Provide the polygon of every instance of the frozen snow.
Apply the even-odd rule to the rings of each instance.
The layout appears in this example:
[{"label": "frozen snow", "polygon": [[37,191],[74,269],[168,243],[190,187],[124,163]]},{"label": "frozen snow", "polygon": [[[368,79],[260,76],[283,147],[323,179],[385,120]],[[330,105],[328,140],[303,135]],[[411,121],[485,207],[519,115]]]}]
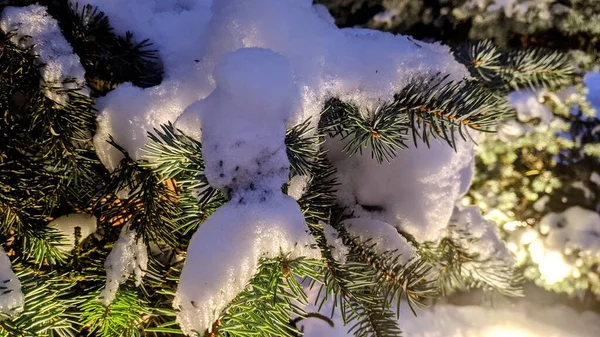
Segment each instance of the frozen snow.
[{"label": "frozen snow", "polygon": [[140,286],[142,279],[146,272],[148,261],[148,255],[146,246],[141,238],[136,238],[136,232],[129,229],[129,224],[125,224],[122,229],[119,237],[104,264],[107,274],[106,285],[99,296],[99,300],[108,306],[115,298],[120,284],[128,280],[131,274],[134,274],[135,284]]},{"label": "frozen snow", "polygon": [[[99,101],[100,121],[95,143],[100,157],[107,167],[113,168],[120,157],[106,142],[109,133],[135,158],[140,158],[146,132],[162,123],[175,120],[187,106],[196,100],[204,98],[214,89],[213,68],[225,54],[240,48],[251,47],[268,48],[284,56],[291,65],[300,93],[301,104],[295,109],[292,123],[312,117],[315,124],[324,101],[332,95],[365,106],[373,106],[380,99],[391,99],[392,95],[416,77],[429,76],[439,73],[449,74],[451,80],[459,80],[468,75],[466,69],[452,58],[448,48],[438,44],[414,43],[405,37],[374,31],[336,28],[324,15],[320,9],[311,7],[310,1],[298,0],[254,0],[246,1],[224,0],[214,4],[210,10],[208,1],[186,1],[184,5],[176,6],[180,1],[166,1],[160,4],[142,5],[143,0],[130,1],[126,5],[114,0],[86,0],[118,20],[122,30],[128,29],[142,37],[151,37],[165,60],[165,80],[161,85],[147,89],[134,88],[129,84],[122,85]],[[200,137],[198,118],[191,112],[181,117],[177,126],[186,132],[192,131],[192,136]],[[165,32],[161,31],[165,26],[170,28]],[[154,24],[161,19],[161,25]]]},{"label": "frozen snow", "polygon": [[307,233],[308,229],[299,207],[293,199],[280,193],[272,191],[263,202],[250,197],[244,204],[235,199],[221,207],[207,219],[193,236],[188,251],[186,260],[173,305],[180,310],[176,319],[184,333],[190,335],[195,331],[202,333],[211,327],[223,310],[236,295],[246,288],[252,277],[256,273],[260,258],[274,258],[282,255],[290,259],[301,257],[320,258],[320,253],[312,236]]},{"label": "frozen snow", "polygon": [[393,251],[400,256],[398,262],[402,264],[406,264],[416,256],[416,249],[403,236],[399,234],[396,228],[382,221],[365,218],[357,218],[355,219],[346,220],[343,224],[347,229],[350,235],[359,238],[361,242],[365,242],[369,239],[368,245],[373,245],[372,251],[378,254],[382,254],[386,252]]},{"label": "frozen snow", "polygon": [[594,172],[591,173],[590,177],[590,181],[600,186],[600,175],[599,173],[594,171]]},{"label": "frozen snow", "polygon": [[310,176],[302,175],[295,175],[288,183],[287,194],[296,200],[300,199],[304,193],[309,181]]},{"label": "frozen snow", "polygon": [[90,235],[96,232],[97,220],[95,216],[88,214],[80,214],[72,213],[74,214],[65,215],[55,219],[48,224],[48,226],[56,229],[63,237],[61,241],[61,245],[57,247],[64,251],[70,251],[74,249],[75,245],[75,232],[77,227],[79,227],[81,235],[79,243],[81,242]]},{"label": "frozen snow", "polygon": [[468,233],[466,237],[456,237],[455,239],[468,249],[470,253],[477,254],[480,260],[484,260],[495,259],[505,261],[510,264],[513,259],[513,255],[509,252],[500,236],[497,225],[494,222],[484,219],[478,207],[474,206],[457,206],[453,214],[452,221],[453,227],[452,231],[459,233]]},{"label": "frozen snow", "polygon": [[584,77],[584,82],[588,90],[588,97],[587,97],[591,104],[595,107],[597,116],[600,117],[600,72],[588,72]]},{"label": "frozen snow", "polygon": [[[338,169],[338,194],[339,202],[353,211],[355,215],[362,218],[366,217],[383,221],[413,236],[419,242],[431,241],[435,242],[441,238],[441,234],[448,224],[456,202],[468,190],[473,172],[473,142],[458,140],[456,152],[447,145],[434,140],[429,148],[423,143],[398,152],[397,157],[390,163],[379,164],[368,155],[349,157],[339,149],[343,146],[342,142],[330,144],[330,153],[329,157]],[[378,206],[374,211],[367,210],[362,206]]]},{"label": "frozen snow", "polygon": [[339,236],[337,230],[331,226],[322,222],[320,223],[323,227],[327,245],[331,250],[332,257],[341,264],[345,264],[349,252],[349,248],[344,245],[342,240]]},{"label": "frozen snow", "polygon": [[56,92],[52,89],[79,89],[83,93],[88,94],[88,89],[84,88],[85,82],[85,73],[78,56],[74,54],[72,48],[63,36],[56,20],[47,13],[46,7],[38,5],[31,5],[26,7],[5,7],[0,17],[0,28],[5,32],[16,32],[11,39],[12,42],[24,48],[33,47],[33,51],[39,58],[39,62],[44,65],[41,69],[42,85],[50,89],[45,91],[47,97],[58,103],[65,103],[66,95]]},{"label": "frozen snow", "polygon": [[11,316],[14,316],[23,310],[24,300],[24,296],[21,290],[21,284],[19,280],[12,270],[11,267],[11,262],[2,247],[0,245],[0,311]]},{"label": "frozen snow", "polygon": [[[205,175],[210,185],[226,192],[230,200],[207,219],[192,238],[173,306],[180,309],[177,319],[184,333],[203,332],[211,327],[232,299],[247,286],[257,271],[260,259],[282,256],[291,259],[299,257],[321,258],[316,242],[310,234],[299,206],[294,199],[282,193],[281,188],[289,179],[289,165],[285,147],[286,122],[296,108],[298,92],[289,63],[281,56],[270,50],[261,48],[242,48],[224,56],[214,70],[215,90],[205,99],[192,104],[185,112],[199,117],[202,127],[203,156],[205,160]],[[220,266],[215,269],[215,260]]]},{"label": "frozen snow", "polygon": [[512,92],[508,95],[509,104],[516,110],[518,119],[523,122],[527,122],[539,118],[540,124],[547,125],[552,121],[553,115],[551,110],[543,104],[547,91],[543,89],[538,90],[525,89]]}]

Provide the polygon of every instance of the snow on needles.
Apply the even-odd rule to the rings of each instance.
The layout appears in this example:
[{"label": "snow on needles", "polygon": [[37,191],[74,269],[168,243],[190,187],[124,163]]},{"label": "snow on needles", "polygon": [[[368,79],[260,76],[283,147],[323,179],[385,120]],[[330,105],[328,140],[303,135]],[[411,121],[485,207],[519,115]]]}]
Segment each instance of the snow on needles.
[{"label": "snow on needles", "polygon": [[174,302],[180,310],[177,319],[185,334],[209,329],[230,301],[247,286],[257,271],[260,259],[284,255],[288,258],[306,257],[319,258],[320,254],[314,239],[310,234],[299,206],[294,199],[282,193],[281,188],[288,180],[289,166],[285,144],[285,123],[293,111],[298,90],[294,83],[291,70],[285,58],[267,49],[255,48],[243,48],[225,56],[215,70],[216,89],[204,100],[188,108],[200,116],[204,130],[202,140],[206,167],[205,174],[210,184],[225,191],[230,197],[229,202],[212,214],[193,236]]},{"label": "snow on needles", "polygon": [[8,7],[4,9],[0,18],[0,28],[7,33],[15,33],[10,41],[24,48],[32,47],[34,52],[39,58],[39,62],[43,65],[40,71],[43,80],[41,85],[47,88],[45,96],[58,103],[65,103],[66,95],[56,92],[56,89],[79,89],[83,94],[88,94],[88,90],[84,88],[85,80],[85,73],[78,56],[74,54],[72,48],[62,35],[57,21],[48,14],[45,6],[35,5],[24,7]]},{"label": "snow on needles", "polygon": [[0,245],[0,283],[2,284],[2,288],[0,291],[0,311],[11,316],[13,316],[22,311],[24,303],[24,296],[21,290],[21,284],[19,280],[12,270],[11,267],[11,262],[2,247]]},{"label": "snow on needles", "polygon": [[114,300],[120,284],[125,282],[131,274],[134,274],[136,286],[142,284],[142,279],[146,272],[148,261],[147,248],[142,239],[136,237],[136,232],[129,229],[129,225],[125,224],[122,229],[119,237],[113,248],[105,261],[104,265],[107,273],[106,285],[98,299],[106,305],[108,305]]},{"label": "snow on needles", "polygon": [[[141,159],[147,132],[167,121],[176,121],[175,126],[191,136],[202,140],[207,179],[211,185],[224,191],[230,201],[212,214],[193,236],[174,304],[180,311],[178,319],[185,334],[208,329],[224,308],[248,283],[256,270],[260,259],[288,254],[292,257],[319,257],[319,251],[309,247],[314,244],[296,200],[280,192],[289,175],[289,165],[284,142],[286,129],[308,120],[316,127],[325,101],[332,97],[355,104],[366,114],[409,84],[441,73],[448,76],[448,80],[459,81],[468,76],[467,69],[454,60],[449,48],[436,43],[417,42],[404,36],[363,29],[338,29],[322,7],[314,7],[311,0],[218,0],[155,0],[85,0],[96,5],[118,24],[117,31],[131,30],[141,38],[151,37],[164,62],[165,78],[160,85],[142,90],[126,82],[96,102],[100,113],[94,142],[99,157],[109,169],[114,169],[120,159],[120,153],[105,142],[110,134],[135,159]],[[342,152],[343,144],[336,139],[328,139],[329,158],[338,170],[339,202],[354,211],[361,219],[356,222],[373,226],[361,232],[361,239],[371,235],[381,237],[381,228],[395,233],[399,240],[392,240],[393,248],[408,252],[413,248],[396,233],[406,231],[420,241],[436,241],[449,222],[455,203],[470,184],[473,162],[472,142],[458,141],[456,152],[445,144],[433,141],[429,150],[423,142],[402,151],[392,163],[380,165],[367,153],[350,158]],[[289,184],[291,195],[298,198],[306,183],[299,178]],[[330,236],[338,258],[343,261],[343,246],[336,246],[335,236]]]}]

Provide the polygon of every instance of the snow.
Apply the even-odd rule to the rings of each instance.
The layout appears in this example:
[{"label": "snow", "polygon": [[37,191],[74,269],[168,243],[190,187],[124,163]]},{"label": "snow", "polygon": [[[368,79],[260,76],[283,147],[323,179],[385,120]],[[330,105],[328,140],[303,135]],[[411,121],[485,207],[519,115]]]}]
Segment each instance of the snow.
[{"label": "snow", "polygon": [[202,332],[210,328],[230,301],[240,292],[245,289],[252,277],[256,273],[260,258],[274,258],[282,255],[290,259],[301,257],[320,258],[320,253],[312,236],[307,233],[308,229],[299,207],[293,199],[273,190],[264,202],[250,197],[243,205],[237,200],[231,201],[221,207],[207,219],[193,236],[189,246],[187,256],[173,304],[179,311],[177,319],[183,332],[189,335],[194,331]]},{"label": "snow", "polygon": [[404,237],[400,235],[394,227],[384,222],[378,220],[362,218],[347,220],[343,223],[350,235],[359,238],[361,242],[365,242],[370,239],[367,245],[373,245],[372,251],[379,255],[389,251],[393,251],[400,256],[398,262],[402,264],[406,264],[416,256],[416,250]]},{"label": "snow", "polygon": [[454,239],[459,242],[473,254],[477,254],[480,260],[485,260],[494,259],[506,261],[510,264],[513,259],[513,255],[509,252],[500,236],[497,225],[494,222],[484,219],[479,210],[476,206],[457,206],[453,214],[452,221],[453,227],[451,230],[458,233],[468,233],[467,237],[458,237]]},{"label": "snow", "polygon": [[551,110],[543,104],[544,98],[548,92],[544,89],[536,90],[526,89],[512,92],[508,95],[509,104],[516,110],[519,121],[526,122],[530,121],[534,119],[539,119],[541,125],[547,125],[552,121],[553,115]]},{"label": "snow", "polygon": [[594,172],[591,173],[590,177],[590,181],[600,186],[600,175],[599,173],[594,171]]},{"label": "snow", "polygon": [[287,194],[296,200],[300,199],[304,193],[309,181],[310,177],[305,175],[297,175],[292,177],[288,183]]},{"label": "snow", "polygon": [[128,280],[132,273],[135,279],[135,284],[139,286],[142,282],[142,279],[146,272],[148,261],[148,255],[146,246],[141,238],[136,238],[136,231],[130,229],[129,224],[125,224],[122,229],[119,237],[113,248],[105,261],[104,265],[107,273],[106,285],[99,296],[99,300],[108,306],[114,300],[120,284]]},{"label": "snow", "polygon": [[[354,212],[355,216],[376,219],[387,223],[411,235],[419,242],[439,240],[451,217],[456,202],[467,190],[473,174],[473,142],[458,139],[456,152],[445,144],[433,140],[430,148],[421,142],[418,148],[413,146],[399,152],[396,158],[390,163],[379,164],[368,155],[349,157],[339,149],[344,146],[341,142],[330,144],[329,157],[338,170],[338,197],[340,204],[347,207]],[[360,205],[378,206],[380,210],[370,212]]]},{"label": "snow", "polygon": [[90,235],[96,232],[97,224],[97,219],[93,215],[87,214],[78,214],[74,213],[74,214],[65,215],[55,219],[48,224],[48,226],[57,230],[63,237],[61,241],[61,245],[57,247],[64,251],[72,251],[75,247],[75,232],[76,228],[80,229],[81,236],[78,242],[81,242]]},{"label": "snow", "polygon": [[[453,60],[448,48],[438,44],[414,43],[405,37],[374,31],[337,28],[306,0],[256,0],[246,1],[224,0],[214,4],[212,14],[207,1],[187,1],[185,6],[174,6],[171,0],[162,5],[142,5],[142,0],[133,1],[124,6],[119,0],[87,0],[119,21],[123,30],[128,29],[142,37],[152,37],[165,61],[165,79],[161,85],[146,90],[124,84],[97,102],[100,113],[99,129],[94,140],[98,154],[106,167],[113,168],[120,157],[106,142],[109,133],[135,158],[141,158],[141,148],[146,142],[145,133],[160,124],[177,119],[186,107],[196,100],[206,98],[214,88],[213,68],[225,54],[240,48],[255,47],[268,48],[284,56],[291,65],[300,94],[300,102],[290,122],[296,122],[311,117],[315,124],[325,99],[333,96],[365,106],[373,105],[380,99],[389,99],[415,77],[429,76],[439,73],[450,74],[450,79],[459,80],[468,75],[466,69]],[[200,126],[196,115],[189,113],[179,118],[176,126],[198,138]],[[177,28],[161,32],[164,26],[171,27],[171,22]],[[152,24],[162,19],[161,25]],[[175,33],[186,30],[185,35]],[[204,13],[194,16],[189,13]],[[176,48],[182,44],[187,48]]]},{"label": "snow", "polygon": [[15,35],[11,38],[12,42],[24,48],[32,47],[34,52],[39,58],[39,62],[44,65],[41,69],[42,86],[50,88],[44,92],[48,98],[58,103],[66,103],[66,94],[57,93],[55,89],[79,89],[80,93],[89,94],[88,90],[84,88],[85,82],[85,73],[78,56],[74,54],[72,48],[63,36],[56,20],[47,13],[46,7],[38,5],[31,5],[26,7],[5,7],[0,17],[0,28],[6,33],[14,31]]},{"label": "snow", "polygon": [[12,270],[11,267],[11,262],[2,247],[0,246],[0,302],[0,311],[13,317],[15,316],[23,310],[24,300],[24,296],[21,290],[21,284],[19,280]]},{"label": "snow", "polygon": [[471,306],[440,305],[420,313],[418,317],[404,316],[405,320],[400,320],[405,337],[595,337],[600,328],[600,316],[591,312],[579,313],[567,307],[558,305],[549,307],[520,303],[519,304],[495,308]]},{"label": "snow", "polygon": [[331,250],[332,256],[336,261],[343,265],[346,263],[348,252],[349,254],[349,248],[344,245],[342,240],[339,236],[337,230],[330,226],[322,222],[320,223],[323,227],[326,240],[328,246]]},{"label": "snow", "polygon": [[597,115],[600,116],[600,72],[588,72],[584,77],[584,82],[588,90],[588,99],[593,106],[595,107]]},{"label": "snow", "polygon": [[[230,200],[207,219],[192,238],[173,306],[180,309],[177,319],[184,333],[202,332],[210,328],[230,301],[249,284],[262,258],[274,258],[282,255],[290,259],[300,257],[321,258],[316,242],[310,234],[299,206],[294,199],[281,193],[281,187],[288,182],[289,166],[285,145],[286,123],[296,109],[298,92],[289,63],[281,56],[271,50],[260,48],[241,48],[224,56],[214,70],[215,90],[205,99],[192,104],[185,112],[199,117],[202,124],[202,143],[206,169],[204,173],[210,185],[226,192]],[[215,260],[220,264],[220,268],[214,268]]]}]

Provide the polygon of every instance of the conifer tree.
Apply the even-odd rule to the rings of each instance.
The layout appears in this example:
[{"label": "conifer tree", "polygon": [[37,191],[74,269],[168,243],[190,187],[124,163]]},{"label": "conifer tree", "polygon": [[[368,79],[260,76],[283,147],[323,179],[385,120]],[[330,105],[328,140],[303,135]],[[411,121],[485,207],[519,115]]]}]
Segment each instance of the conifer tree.
[{"label": "conifer tree", "polygon": [[[320,7],[312,7],[305,1],[226,1],[213,7],[214,22],[209,27],[204,58],[186,55],[198,69],[188,80],[186,71],[173,72],[173,45],[152,45],[152,37],[117,32],[111,26],[116,22],[97,8],[71,1],[4,1],[0,10],[2,113],[0,129],[0,232],[5,253],[0,260],[3,291],[0,295],[0,336],[301,336],[305,321],[319,319],[332,324],[345,324],[351,336],[400,336],[402,327],[401,306],[407,302],[414,313],[429,300],[451,292],[479,288],[513,296],[520,295],[521,276],[494,225],[480,216],[478,209],[453,204],[468,188],[472,137],[494,130],[497,124],[515,114],[505,95],[516,88],[562,85],[572,77],[572,67],[563,53],[533,50],[502,53],[486,42],[453,51],[407,38],[360,31],[339,31]],[[325,36],[341,50],[327,48],[322,61],[338,76],[328,84],[303,82],[305,93],[320,85],[336,89],[302,102],[296,86],[315,70],[284,43],[292,34],[268,38],[261,14],[276,12],[291,7],[288,21],[270,17],[283,31],[308,19]],[[428,214],[396,220],[413,205],[366,173],[360,172],[371,185],[357,185],[353,170],[362,166],[388,176],[390,167],[403,169],[405,182],[395,178],[383,183],[417,186],[402,193],[430,199]],[[123,100],[154,99],[143,113],[179,108],[178,114],[156,124],[141,136],[119,124],[137,124],[139,119],[110,113]],[[393,78],[406,65],[369,63],[363,69],[339,70],[334,63],[356,65],[339,56],[358,41],[365,41],[390,64],[400,54],[418,70]],[[210,67],[207,82],[196,86],[207,93],[164,105],[163,95],[179,95]],[[384,101],[369,85],[383,75],[400,82]],[[234,25],[218,25],[228,19],[240,25],[252,23],[255,31],[243,26],[244,44],[238,46],[224,37]],[[426,153],[443,158],[441,163],[422,161]],[[137,108],[129,103],[122,115]],[[292,115],[300,105],[304,115]]]}]

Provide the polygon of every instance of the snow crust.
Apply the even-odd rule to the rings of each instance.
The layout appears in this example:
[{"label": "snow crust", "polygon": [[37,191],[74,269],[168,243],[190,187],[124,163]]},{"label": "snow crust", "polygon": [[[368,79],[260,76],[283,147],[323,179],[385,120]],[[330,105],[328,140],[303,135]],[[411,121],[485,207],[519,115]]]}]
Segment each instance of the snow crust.
[{"label": "snow crust", "polygon": [[90,235],[96,232],[97,224],[97,220],[95,216],[88,214],[78,214],[74,213],[59,217],[49,223],[48,226],[56,229],[63,237],[61,241],[61,245],[57,247],[64,251],[72,251],[75,247],[75,231],[78,226],[81,234],[80,241],[82,241]]},{"label": "snow crust", "polygon": [[141,238],[136,238],[136,232],[130,229],[129,224],[125,224],[122,229],[119,237],[113,248],[105,261],[104,265],[107,273],[106,285],[99,296],[99,300],[108,306],[114,300],[120,284],[126,282],[133,273],[136,285],[142,284],[142,279],[146,272],[148,261],[148,255],[146,246]]},{"label": "snow crust", "polygon": [[65,103],[67,98],[65,94],[57,93],[54,89],[76,89],[85,94],[89,94],[88,89],[84,88],[85,82],[85,73],[78,56],[74,54],[72,48],[63,36],[56,20],[47,13],[46,7],[38,5],[32,5],[25,7],[8,7],[4,9],[0,17],[0,28],[6,33],[12,32],[16,34],[11,38],[12,42],[24,48],[33,47],[33,51],[39,58],[39,62],[44,65],[41,69],[42,87],[52,88],[45,91],[46,97],[58,103]]},{"label": "snow crust", "polygon": [[18,278],[11,269],[11,262],[2,247],[0,247],[0,311],[13,317],[15,316],[23,310],[24,300],[24,296],[21,290],[21,284]]}]

